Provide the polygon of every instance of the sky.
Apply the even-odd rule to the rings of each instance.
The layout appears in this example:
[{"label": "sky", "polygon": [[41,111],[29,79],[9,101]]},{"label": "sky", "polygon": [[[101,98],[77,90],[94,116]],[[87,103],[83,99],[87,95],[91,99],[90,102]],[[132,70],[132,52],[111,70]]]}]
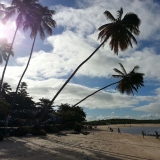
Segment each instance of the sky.
[{"label": "sky", "polygon": [[[87,120],[94,120],[114,118],[154,119],[160,119],[160,52],[160,2],[156,0],[73,0],[38,0],[41,4],[50,8],[57,12],[53,17],[57,24],[56,28],[54,28],[51,36],[46,35],[45,40],[41,40],[38,35],[36,41],[32,58],[28,69],[22,81],[27,83],[28,87],[27,91],[33,98],[36,101],[42,97],[52,99],[62,85],[80,63],[84,60],[100,45],[100,41],[97,40],[99,27],[110,22],[103,14],[107,9],[116,18],[117,12],[122,6],[123,10],[123,16],[130,12],[136,13],[141,20],[140,31],[140,35],[136,37],[138,44],[133,44],[133,48],[129,47],[125,52],[119,51],[118,57],[111,50],[108,43],[101,47],[89,61],[83,65],[65,88],[55,100],[54,105],[59,105],[62,103],[66,103],[73,105],[83,98],[96,90],[119,80],[111,77],[114,72],[114,68],[120,69],[119,63],[122,63],[128,73],[137,65],[141,68],[137,71],[144,73],[144,87],[140,88],[138,92],[133,95],[122,94],[117,91],[115,85],[108,88],[98,93],[78,105],[83,108],[87,115]],[[33,39],[29,38],[30,31],[24,32],[21,28],[18,32],[13,48],[15,55],[9,61],[4,80],[10,84],[14,91],[27,62],[30,52]],[[7,38],[10,43],[16,27],[15,22],[15,16],[6,25],[0,24],[0,38]],[[12,0],[1,0],[1,3],[10,4]],[[0,64],[0,74],[2,74],[4,63]]]}]

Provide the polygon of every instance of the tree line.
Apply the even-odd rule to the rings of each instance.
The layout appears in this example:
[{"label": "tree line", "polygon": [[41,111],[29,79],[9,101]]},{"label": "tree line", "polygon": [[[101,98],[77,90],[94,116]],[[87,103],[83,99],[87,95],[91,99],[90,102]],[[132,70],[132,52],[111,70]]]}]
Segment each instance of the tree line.
[{"label": "tree line", "polygon": [[83,122],[83,124],[88,125],[103,125],[118,124],[125,124],[123,125],[128,124],[158,124],[160,123],[160,119],[154,120],[143,120],[131,119],[115,118],[114,119],[98,120],[93,121],[89,121]]},{"label": "tree line", "polygon": [[[27,84],[24,82],[22,82],[18,90],[17,95],[16,102],[12,108],[11,107],[12,102],[15,92],[12,92],[12,90],[11,86],[7,83],[3,83],[2,88],[2,93],[3,99],[0,99],[0,120],[2,120],[6,118],[8,114],[9,114],[11,118],[10,122],[16,119],[21,119],[25,120],[26,124],[26,125],[30,125],[30,123],[27,124],[27,120],[28,122],[32,119],[33,122],[32,125],[36,125],[36,119],[39,120],[45,109],[48,105],[50,102],[50,100],[46,98],[40,98],[38,102],[35,102],[32,97],[31,97],[27,91]],[[42,120],[43,123],[47,120],[51,120],[46,122],[47,123],[63,123],[71,124],[76,122],[80,123],[83,121],[85,121],[86,115],[82,108],[78,106],[74,107],[73,107],[68,104],[62,104],[58,106],[56,106],[56,110],[54,105],[49,108],[47,113]],[[57,120],[58,122],[55,121]]]}]

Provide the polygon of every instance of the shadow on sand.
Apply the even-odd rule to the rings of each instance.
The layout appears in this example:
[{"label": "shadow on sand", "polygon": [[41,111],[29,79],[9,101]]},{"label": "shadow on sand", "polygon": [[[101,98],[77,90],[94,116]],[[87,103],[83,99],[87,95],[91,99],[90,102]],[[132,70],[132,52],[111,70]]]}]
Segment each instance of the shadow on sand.
[{"label": "shadow on sand", "polygon": [[[82,144],[81,143],[77,143],[73,144],[74,143],[65,142],[56,137],[56,140],[53,140],[47,137],[38,137],[41,141],[45,141],[45,143],[43,143],[39,144],[34,142],[31,138],[19,138],[15,140],[14,138],[10,138],[2,142],[0,142],[0,159],[7,160],[11,159],[12,160],[25,160],[29,159],[34,160],[34,159],[43,160],[95,160],[124,160],[149,160],[151,159],[146,159],[139,157],[123,154],[117,153],[112,151],[86,147],[82,146]],[[49,146],[49,143],[55,143],[55,147],[53,148]],[[48,145],[47,143],[48,140]]]}]

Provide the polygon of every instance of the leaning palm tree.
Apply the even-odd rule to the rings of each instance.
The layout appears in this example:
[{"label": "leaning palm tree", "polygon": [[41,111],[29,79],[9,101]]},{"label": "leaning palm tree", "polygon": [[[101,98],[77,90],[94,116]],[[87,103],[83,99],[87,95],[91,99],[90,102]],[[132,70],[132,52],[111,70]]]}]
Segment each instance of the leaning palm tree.
[{"label": "leaning palm tree", "polygon": [[55,11],[53,10],[49,10],[48,7],[41,7],[37,12],[33,12],[32,15],[28,15],[27,20],[23,22],[23,27],[24,31],[26,31],[29,27],[31,30],[30,38],[34,38],[30,54],[27,64],[20,79],[16,88],[15,96],[14,97],[13,102],[13,106],[16,98],[17,92],[19,88],[21,82],[24,75],[25,74],[30,62],[32,56],[33,50],[34,47],[37,34],[39,33],[39,34],[42,40],[43,39],[45,38],[45,30],[48,35],[52,35],[52,28],[54,28],[56,27],[56,23],[55,20],[52,19],[52,17],[55,13]]},{"label": "leaning palm tree", "polygon": [[[3,23],[5,24],[12,16],[17,15],[16,22],[16,28],[11,45],[11,49],[12,49],[18,29],[20,28],[25,20],[27,20],[27,18],[32,12],[36,12],[41,6],[38,2],[38,0],[12,0],[11,6],[6,8],[5,9],[6,13],[3,19]],[[1,79],[0,87],[1,89],[2,85],[6,68],[7,67],[10,56],[10,53],[7,57],[6,63],[4,68],[3,71]]]},{"label": "leaning palm tree", "polygon": [[123,9],[122,8],[116,13],[118,13],[117,18],[113,18],[115,17],[108,11],[105,11],[104,14],[105,15],[107,19],[111,20],[111,23],[106,24],[102,26],[98,29],[100,32],[98,36],[98,40],[99,39],[102,41],[98,48],[85,60],[78,66],[67,80],[59,90],[56,94],[51,101],[50,105],[52,105],[52,104],[56,98],[67,84],[70,80],[76,73],[82,65],[88,61],[98,50],[99,49],[110,39],[110,46],[112,51],[114,48],[114,53],[117,54],[118,54],[118,49],[122,50],[122,51],[126,50],[130,45],[132,48],[132,39],[136,44],[137,42],[133,34],[135,35],[139,35],[140,31],[139,30],[140,20],[136,14],[132,13],[127,13],[122,20]]},{"label": "leaning palm tree", "polygon": [[10,42],[9,44],[6,38],[1,38],[0,41],[0,64],[3,63],[3,59],[5,61],[7,61],[7,56],[10,55],[14,56],[13,50],[12,50]]},{"label": "leaning palm tree", "polygon": [[132,92],[133,96],[134,94],[133,90],[134,91],[138,92],[138,89],[143,86],[144,86],[143,82],[144,84],[143,78],[144,74],[142,73],[135,72],[139,69],[139,66],[135,66],[129,73],[127,73],[124,67],[121,63],[119,63],[122,70],[122,71],[119,70],[115,68],[114,71],[118,73],[118,75],[112,75],[112,77],[116,78],[120,78],[120,80],[121,81],[115,82],[104,87],[99,89],[100,90],[98,90],[87,96],[75,104],[74,103],[73,107],[79,104],[88,98],[100,91],[108,87],[113,85],[118,84],[116,88],[117,89],[118,89],[120,93],[127,93],[125,94],[130,95]]}]

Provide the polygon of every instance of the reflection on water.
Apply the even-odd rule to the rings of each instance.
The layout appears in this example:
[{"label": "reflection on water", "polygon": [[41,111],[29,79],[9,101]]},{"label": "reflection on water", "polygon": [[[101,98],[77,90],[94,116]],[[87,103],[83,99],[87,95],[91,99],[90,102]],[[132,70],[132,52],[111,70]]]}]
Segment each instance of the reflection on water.
[{"label": "reflection on water", "polygon": [[160,136],[160,127],[146,127],[140,126],[142,127],[132,127],[124,128],[120,128],[121,132],[122,133],[137,134],[142,134],[142,130],[143,131],[148,135],[155,135],[155,131],[157,131]]}]

